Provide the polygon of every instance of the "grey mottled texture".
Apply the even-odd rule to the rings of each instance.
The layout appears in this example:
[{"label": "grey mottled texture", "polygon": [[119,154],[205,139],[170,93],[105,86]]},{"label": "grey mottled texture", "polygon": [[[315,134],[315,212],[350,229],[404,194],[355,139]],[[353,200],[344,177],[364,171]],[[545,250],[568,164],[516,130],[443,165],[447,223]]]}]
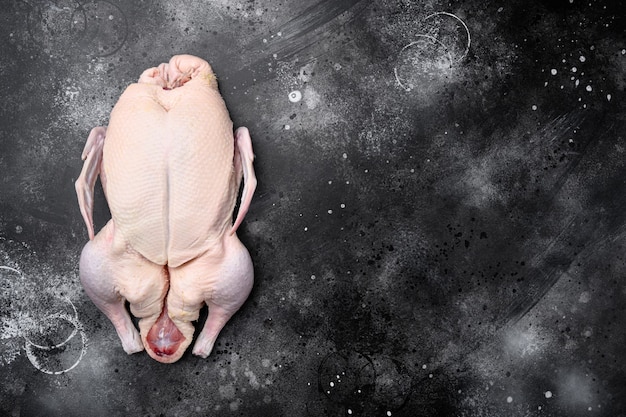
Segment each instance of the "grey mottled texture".
[{"label": "grey mottled texture", "polygon": [[[620,1],[583,0],[482,2],[328,0],[176,1],[12,1],[0,10],[0,294],[0,414],[16,416],[351,416],[626,416],[626,262],[626,172],[624,164],[626,49],[624,13]],[[90,128],[104,124],[119,94],[145,70],[179,53],[197,54],[211,63],[236,126],[246,125],[252,133],[259,187],[240,234],[255,263],[256,283],[249,300],[222,332],[212,355],[205,360],[186,354],[178,364],[165,366],[143,354],[125,355],[111,325],[82,292],[77,274],[78,256],[87,238],[72,187],[81,167],[80,153]],[[97,188],[95,215],[97,229],[109,218],[102,190]]]}]

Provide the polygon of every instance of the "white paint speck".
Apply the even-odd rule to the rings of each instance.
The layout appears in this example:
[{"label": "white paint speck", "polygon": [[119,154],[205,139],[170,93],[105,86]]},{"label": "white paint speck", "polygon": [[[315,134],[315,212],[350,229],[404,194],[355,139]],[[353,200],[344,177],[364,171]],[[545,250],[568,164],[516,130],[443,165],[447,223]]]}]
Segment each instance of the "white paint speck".
[{"label": "white paint speck", "polygon": [[551,391],[546,391],[545,394],[545,398],[549,398],[548,399],[552,397],[552,395],[553,395]]},{"label": "white paint speck", "polygon": [[392,415],[391,411],[387,411],[386,415],[389,417]]},{"label": "white paint speck", "polygon": [[612,96],[610,95],[612,94],[607,94],[606,98],[607,96],[607,101],[611,101]]},{"label": "white paint speck", "polygon": [[535,111],[538,109],[537,105],[532,105],[532,110]]},{"label": "white paint speck", "polygon": [[586,61],[586,57],[581,55],[579,58],[580,62],[584,62]]},{"label": "white paint speck", "polygon": [[507,398],[507,403],[511,403],[513,402],[513,398],[510,396],[508,397]]},{"label": "white paint speck", "polygon": [[284,124],[284,130],[290,130],[290,125],[286,124],[285,126]]},{"label": "white paint speck", "polygon": [[341,203],[340,206],[343,210],[345,207],[346,207],[344,203]]},{"label": "white paint speck", "polygon": [[302,98],[302,94],[299,90],[295,90],[291,92],[290,92],[288,98],[289,96],[289,101],[294,103],[299,102]]},{"label": "white paint speck", "polygon": [[330,387],[334,387],[334,382],[332,381],[329,383]]},{"label": "white paint speck", "polygon": [[329,215],[333,213],[332,209],[330,209],[327,211]]},{"label": "white paint speck", "polygon": [[342,156],[343,159],[347,159],[347,153],[343,153]]},{"label": "white paint speck", "polygon": [[551,69],[551,73],[553,76],[557,74],[557,70],[555,69]]},{"label": "white paint speck", "polygon": [[592,87],[591,85],[587,85],[586,87],[586,91],[590,92],[592,91]]}]

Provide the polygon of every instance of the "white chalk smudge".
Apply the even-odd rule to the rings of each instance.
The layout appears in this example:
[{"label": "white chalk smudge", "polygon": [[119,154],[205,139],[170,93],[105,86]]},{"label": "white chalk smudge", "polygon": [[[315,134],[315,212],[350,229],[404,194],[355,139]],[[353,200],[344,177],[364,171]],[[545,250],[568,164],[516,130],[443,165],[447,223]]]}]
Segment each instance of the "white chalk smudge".
[{"label": "white chalk smudge", "polygon": [[[41,297],[45,297],[50,295],[32,288],[32,283],[25,279],[24,275],[18,269],[8,266],[0,265],[0,273],[3,298],[8,298],[9,314],[0,318],[0,338],[2,345],[0,352],[0,364],[10,364],[19,356],[23,347],[28,359],[35,368],[44,373],[52,375],[57,375],[65,373],[75,368],[86,353],[87,337],[82,324],[79,319],[77,309],[68,297],[54,297],[53,302],[61,299],[72,307],[73,314],[61,310],[50,314],[43,314],[36,310],[42,306]],[[58,343],[44,343],[34,340],[52,340],[60,328],[65,331],[62,323],[68,324],[73,327],[68,336]],[[68,356],[72,356],[78,349],[77,358],[69,364],[65,364]],[[72,342],[77,334],[81,336],[79,342]]]}]

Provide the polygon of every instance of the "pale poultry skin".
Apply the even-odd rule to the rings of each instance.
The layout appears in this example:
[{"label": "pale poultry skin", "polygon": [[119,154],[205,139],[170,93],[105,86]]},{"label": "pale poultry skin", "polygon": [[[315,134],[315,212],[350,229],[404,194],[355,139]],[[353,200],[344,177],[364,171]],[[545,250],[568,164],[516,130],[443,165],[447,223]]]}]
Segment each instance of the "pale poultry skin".
[{"label": "pale poultry skin", "polygon": [[[114,325],[125,351],[129,354],[144,350],[158,362],[171,363],[180,359],[192,341],[195,322],[205,302],[209,310],[207,320],[194,345],[192,353],[202,357],[209,355],[222,328],[248,297],[253,285],[253,267],[250,255],[235,233],[249,208],[256,185],[251,139],[247,127],[235,131],[226,106],[219,92],[215,75],[207,62],[192,55],[176,55],[168,62],[144,71],[139,80],[124,91],[111,113],[108,127],[96,127],[90,133],[82,155],[85,162],[76,186],[80,209],[88,230],[90,240],[81,253],[79,273],[85,292]],[[93,189],[99,174],[112,219],[94,237],[93,220]],[[236,220],[232,220],[242,177],[244,184]],[[127,301],[134,316],[140,319],[138,333],[125,306]]]}]

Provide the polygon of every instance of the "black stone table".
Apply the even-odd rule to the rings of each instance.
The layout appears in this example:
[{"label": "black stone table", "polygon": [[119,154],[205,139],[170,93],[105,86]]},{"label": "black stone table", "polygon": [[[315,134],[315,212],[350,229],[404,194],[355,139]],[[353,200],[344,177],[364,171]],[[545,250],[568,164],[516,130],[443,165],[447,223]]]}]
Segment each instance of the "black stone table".
[{"label": "black stone table", "polygon": [[[626,14],[620,0],[411,1],[407,0],[126,1],[11,0],[0,11],[0,416],[626,416],[626,181],[625,156]],[[144,354],[125,355],[111,324],[84,294],[78,278],[78,257],[87,237],[72,186],[81,169],[80,153],[90,128],[107,124],[110,110],[125,87],[143,71],[181,53],[195,54],[211,62],[235,125],[250,128],[259,183],[250,211],[239,232],[255,264],[255,286],[248,301],[223,330],[209,359],[186,354],[176,365],[161,365]],[[101,187],[97,185],[95,214],[96,230],[110,218]]]}]

